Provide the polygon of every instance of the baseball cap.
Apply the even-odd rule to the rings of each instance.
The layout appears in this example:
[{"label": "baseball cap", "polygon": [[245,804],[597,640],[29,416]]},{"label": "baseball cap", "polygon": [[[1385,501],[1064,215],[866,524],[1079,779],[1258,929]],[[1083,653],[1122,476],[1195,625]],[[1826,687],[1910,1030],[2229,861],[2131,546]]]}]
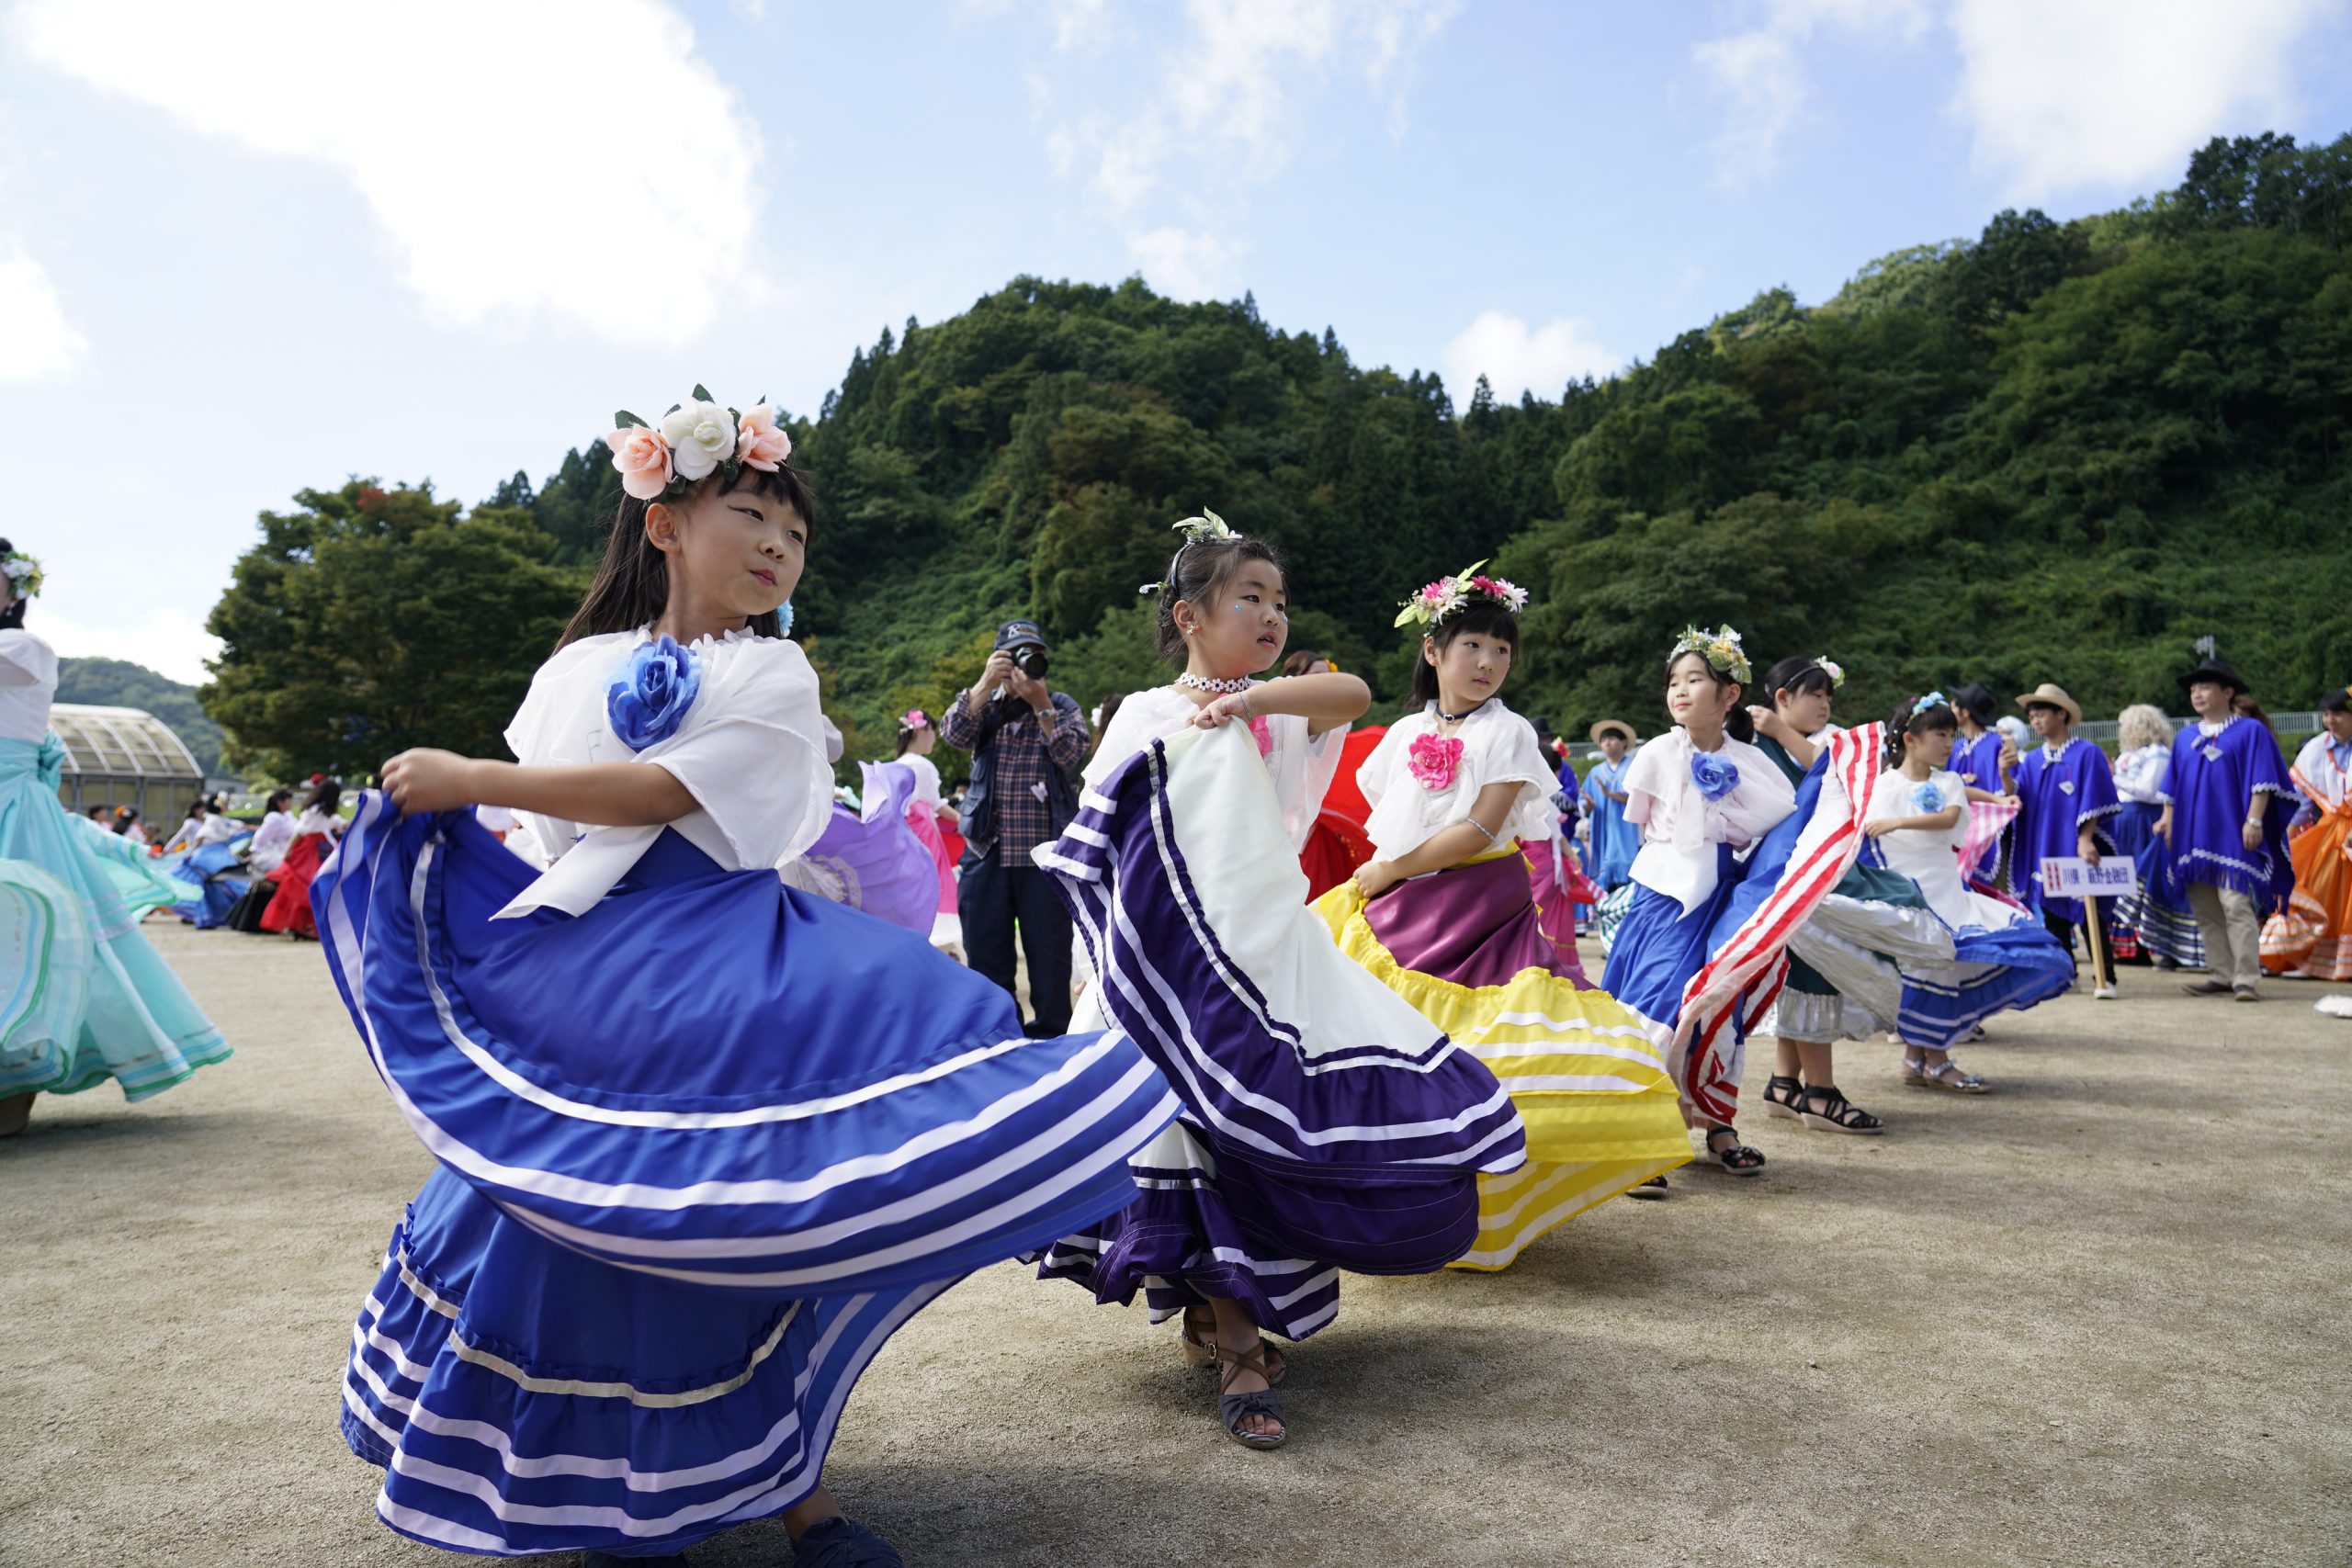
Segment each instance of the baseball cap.
[{"label": "baseball cap", "polygon": [[1026,644],[1031,644],[1042,648],[1046,647],[1046,640],[1041,629],[1035,623],[1026,620],[1011,620],[1001,626],[996,637],[995,649],[1001,651]]}]

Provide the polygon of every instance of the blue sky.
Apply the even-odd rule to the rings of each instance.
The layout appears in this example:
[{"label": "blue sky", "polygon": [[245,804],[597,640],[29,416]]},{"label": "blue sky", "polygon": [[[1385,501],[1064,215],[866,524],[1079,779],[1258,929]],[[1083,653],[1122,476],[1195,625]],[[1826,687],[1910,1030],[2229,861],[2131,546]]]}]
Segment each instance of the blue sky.
[{"label": "blue sky", "polygon": [[764,394],[812,413],[856,346],[910,315],[936,321],[1020,273],[1114,281],[1133,272],[1183,298],[1255,297],[1272,323],[1338,333],[1361,363],[1441,370],[1459,399],[1481,368],[1509,395],[1613,369],[1781,282],[1813,302],[1890,249],[1976,232],[2001,206],[2094,212],[2176,182],[2188,152],[2211,136],[2277,129],[2311,141],[2352,130],[2352,0],[1705,0],[1651,6],[1431,0],[1216,0],[1134,6],[1077,0],[857,6],[417,0],[394,7],[0,0],[0,469],[17,480],[0,532],[45,558],[51,583],[33,617],[68,654],[111,654],[202,680],[202,620],[264,509],[360,472],[476,501],[518,466],[539,477],[622,406],[654,412],[702,380],[729,402]]}]

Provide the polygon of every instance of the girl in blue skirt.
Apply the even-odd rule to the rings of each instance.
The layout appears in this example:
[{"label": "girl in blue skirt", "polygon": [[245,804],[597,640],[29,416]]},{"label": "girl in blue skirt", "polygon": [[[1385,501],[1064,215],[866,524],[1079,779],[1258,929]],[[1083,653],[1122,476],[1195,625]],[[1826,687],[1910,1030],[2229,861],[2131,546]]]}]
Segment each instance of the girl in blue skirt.
[{"label": "girl in blue skirt", "polygon": [[[589,595],[506,733],[516,764],[415,750],[393,758],[311,890],[322,944],[366,1049],[397,1109],[441,1164],[396,1227],[352,1337],[341,1423],[352,1450],[386,1469],[378,1512],[396,1530],[448,1550],[678,1562],[683,1547],[741,1521],[781,1515],[804,1565],[898,1564],[880,1538],[846,1520],[820,1483],[823,1459],[854,1382],[891,1333],[968,1269],[1039,1247],[1123,1205],[1132,1194],[1126,1161],[1173,1113],[1163,1078],[1119,1033],[1025,1040],[1009,997],[903,930],[807,891],[829,881],[807,862],[832,811],[828,736],[810,663],[785,636],[807,548],[812,501],[766,404],[738,415],[699,390],[653,429],[626,414],[608,439],[627,494]],[[492,838],[468,807],[509,807],[546,874]]]}]

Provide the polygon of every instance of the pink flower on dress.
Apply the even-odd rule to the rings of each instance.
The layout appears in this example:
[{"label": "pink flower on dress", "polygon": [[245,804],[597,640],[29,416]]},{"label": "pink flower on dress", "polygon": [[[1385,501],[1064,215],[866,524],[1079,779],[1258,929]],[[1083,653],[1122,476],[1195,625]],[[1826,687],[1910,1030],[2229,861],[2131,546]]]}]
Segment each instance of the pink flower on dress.
[{"label": "pink flower on dress", "polygon": [[649,501],[661,497],[674,474],[670,448],[658,432],[640,423],[614,429],[605,438],[613,454],[613,467],[619,472],[624,491],[633,498]]},{"label": "pink flower on dress", "polygon": [[1464,748],[1461,739],[1424,734],[1415,738],[1408,746],[1408,771],[1413,778],[1433,793],[1449,789],[1454,783]]},{"label": "pink flower on dress", "polygon": [[740,417],[737,457],[744,465],[765,471],[776,472],[792,449],[789,434],[777,426],[772,406],[763,402],[745,412]]},{"label": "pink flower on dress", "polygon": [[1261,758],[1270,756],[1274,745],[1270,726],[1264,716],[1255,716],[1250,719],[1250,728]]}]

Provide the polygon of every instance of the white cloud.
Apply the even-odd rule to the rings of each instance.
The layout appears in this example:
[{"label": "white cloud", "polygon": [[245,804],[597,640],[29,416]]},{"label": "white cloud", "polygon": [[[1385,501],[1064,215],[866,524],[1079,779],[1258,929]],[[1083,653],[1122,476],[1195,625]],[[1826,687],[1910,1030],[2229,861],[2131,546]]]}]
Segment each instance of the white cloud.
[{"label": "white cloud", "polygon": [[27,621],[65,658],[102,657],[132,661],[182,682],[200,684],[209,682],[204,660],[219,658],[222,643],[203,629],[199,617],[179,609],[165,609],[102,625],[87,624],[51,613],[37,599]]},{"label": "white cloud", "polygon": [[2313,25],[2344,9],[2339,0],[2140,0],[2124,9],[2090,0],[1956,0],[1951,19],[1963,62],[1956,105],[1973,130],[1978,162],[2009,175],[2021,199],[2087,185],[2139,186],[2177,177],[2189,152],[2212,136],[2273,129],[2290,113],[2299,44]]},{"label": "white cloud", "polygon": [[[1187,35],[1165,58],[1159,83],[1124,121],[1055,129],[1063,144],[1085,146],[1092,157],[1092,185],[1115,209],[1132,209],[1166,182],[1165,166],[1181,159],[1225,183],[1263,181],[1287,161],[1295,93],[1337,68],[1360,73],[1368,88],[1387,94],[1391,133],[1402,134],[1405,66],[1458,10],[1458,0],[1187,0]],[[1057,51],[1099,48],[1110,25],[1102,6],[1064,0],[1054,7]]]},{"label": "white cloud", "polygon": [[[700,328],[757,285],[751,250],[760,201],[758,131],[733,93],[695,52],[693,30],[676,10],[655,0],[414,0],[400,6],[350,6],[258,0],[230,16],[171,0],[119,0],[103,6],[28,0],[9,18],[13,39],[33,61],[93,86],[155,107],[190,129],[263,152],[322,162],[350,180],[401,255],[402,279],[435,314],[464,324],[562,316],[617,341],[659,344]],[[599,214],[584,242],[577,225],[544,216]]]},{"label": "white cloud", "polygon": [[33,257],[12,246],[0,244],[0,381],[30,381],[72,369],[87,349],[85,340],[67,320],[54,287],[45,270]]},{"label": "white cloud", "polygon": [[1726,121],[1716,141],[1719,180],[1727,184],[1767,174],[1776,165],[1781,141],[1805,115],[1812,100],[1812,84],[1799,51],[1820,29],[1835,28],[1902,42],[1917,38],[1927,24],[1924,0],[1764,0],[1756,28],[1702,42],[1693,49],[1693,59],[1726,100]]},{"label": "white cloud", "polygon": [[1446,383],[1458,407],[1466,408],[1477,376],[1486,374],[1498,400],[1515,401],[1524,390],[1541,398],[1556,400],[1569,380],[1584,377],[1604,378],[1623,366],[1624,358],[1588,337],[1589,322],[1563,317],[1533,330],[1524,320],[1490,310],[1481,312],[1465,330],[1449,343],[1442,355]]},{"label": "white cloud", "polygon": [[1144,277],[1160,293],[1178,299],[1198,299],[1220,297],[1229,291],[1242,247],[1228,243],[1211,234],[1194,233],[1171,225],[1130,237],[1128,248]]}]

